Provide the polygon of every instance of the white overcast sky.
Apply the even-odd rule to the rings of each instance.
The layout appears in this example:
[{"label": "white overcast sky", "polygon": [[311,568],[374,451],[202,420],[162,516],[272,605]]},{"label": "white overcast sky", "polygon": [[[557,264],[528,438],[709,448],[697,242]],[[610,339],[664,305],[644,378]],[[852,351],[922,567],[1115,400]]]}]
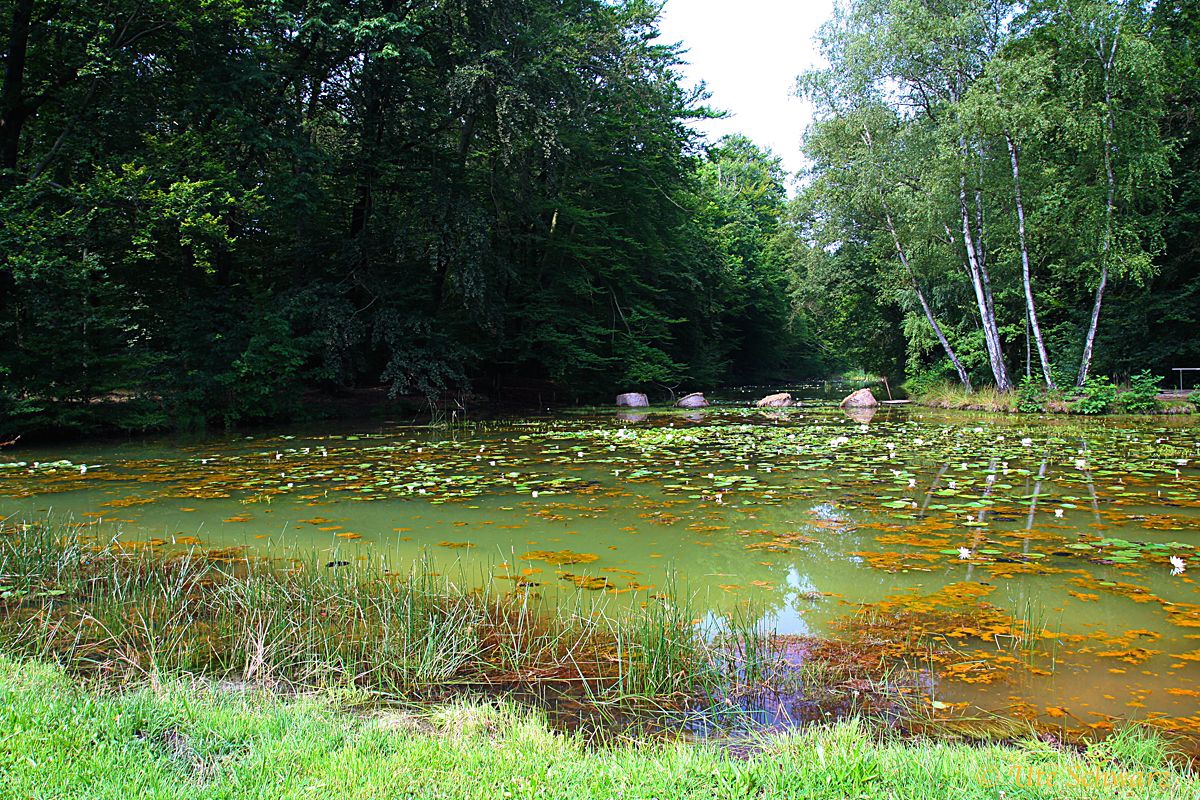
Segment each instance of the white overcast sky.
[{"label": "white overcast sky", "polygon": [[702,129],[715,139],[724,134],[740,132],[779,155],[791,173],[804,166],[800,151],[801,137],[811,114],[805,103],[791,95],[796,75],[819,63],[819,54],[813,39],[818,27],[832,14],[833,0],[667,0],[661,19],[661,39],[670,42],[683,42],[688,63],[685,73],[690,84],[704,81],[712,95],[709,105],[731,113],[727,119],[703,123]]}]

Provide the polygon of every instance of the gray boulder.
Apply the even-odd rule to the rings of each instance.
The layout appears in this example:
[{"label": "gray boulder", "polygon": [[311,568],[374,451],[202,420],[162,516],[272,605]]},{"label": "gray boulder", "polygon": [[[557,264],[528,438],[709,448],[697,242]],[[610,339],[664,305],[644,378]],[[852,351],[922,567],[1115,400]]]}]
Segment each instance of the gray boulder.
[{"label": "gray boulder", "polygon": [[696,392],[684,396],[678,399],[675,405],[680,408],[703,408],[710,405],[702,393]]},{"label": "gray boulder", "polygon": [[616,405],[620,407],[633,407],[637,408],[648,407],[650,404],[647,396],[642,393],[624,393],[618,395],[616,399]]}]

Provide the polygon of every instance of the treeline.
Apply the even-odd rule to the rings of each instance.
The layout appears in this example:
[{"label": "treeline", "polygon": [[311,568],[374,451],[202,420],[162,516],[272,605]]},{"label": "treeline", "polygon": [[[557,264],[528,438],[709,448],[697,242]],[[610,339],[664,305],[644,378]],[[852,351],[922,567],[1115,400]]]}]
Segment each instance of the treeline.
[{"label": "treeline", "polygon": [[678,49],[656,42],[657,4],[640,0],[287,0],[178,3],[171,0],[0,0],[4,61],[0,128],[0,428],[139,428],[279,418],[292,412],[307,392],[385,385],[392,394],[442,397],[469,390],[496,398],[521,387],[550,387],[562,401],[608,398],[616,391],[802,376],[822,372],[825,356],[787,297],[794,246],[785,215],[784,175],[777,160],[741,137],[705,147],[689,125],[706,111],[703,95],[681,89]]},{"label": "treeline", "polygon": [[1052,0],[1024,3],[989,0],[853,0],[842,5],[820,34],[828,66],[801,76],[798,91],[816,105],[818,119],[805,138],[812,165],[809,184],[792,208],[797,304],[818,321],[822,339],[868,369],[906,373],[913,388],[944,380],[1008,390],[1023,381],[1048,389],[1069,389],[1096,375],[1169,374],[1170,368],[1200,366],[1200,13],[1195,2],[1123,2],[1119,0]]}]

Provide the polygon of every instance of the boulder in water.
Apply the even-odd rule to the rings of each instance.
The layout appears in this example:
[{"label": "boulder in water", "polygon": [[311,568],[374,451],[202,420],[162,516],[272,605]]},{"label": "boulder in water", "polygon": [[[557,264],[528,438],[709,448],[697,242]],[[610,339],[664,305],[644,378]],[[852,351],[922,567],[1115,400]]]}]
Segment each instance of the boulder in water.
[{"label": "boulder in water", "polygon": [[647,396],[643,393],[624,393],[618,395],[616,399],[616,405],[620,407],[633,407],[637,408],[648,407],[650,404]]},{"label": "boulder in water", "polygon": [[761,408],[777,408],[790,407],[798,404],[789,393],[780,393],[767,396],[756,402],[756,407]]},{"label": "boulder in water", "polygon": [[680,408],[702,408],[710,405],[702,393],[696,392],[684,396],[678,399],[675,405]]},{"label": "boulder in water", "polygon": [[879,402],[869,389],[864,388],[854,392],[843,400],[839,406],[843,408],[875,408],[879,406]]}]

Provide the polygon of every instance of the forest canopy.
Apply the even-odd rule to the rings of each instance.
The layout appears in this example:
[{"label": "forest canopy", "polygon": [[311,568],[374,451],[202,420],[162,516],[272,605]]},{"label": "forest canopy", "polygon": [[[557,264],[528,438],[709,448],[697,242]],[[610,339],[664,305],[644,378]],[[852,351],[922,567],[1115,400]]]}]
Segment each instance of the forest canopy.
[{"label": "forest canopy", "polygon": [[798,87],[819,112],[804,141],[810,167],[793,198],[779,158],[740,135],[707,142],[694,123],[711,115],[703,89],[684,88],[682,47],[657,38],[658,4],[641,0],[359,0],[174,3],[167,0],[0,0],[4,70],[0,104],[0,409],[4,430],[113,427],[133,429],[278,419],[294,413],[309,394],[368,387],[433,399],[470,392],[496,400],[608,401],[615,392],[794,380],[856,367],[909,378],[1012,386],[1024,375],[1069,385],[1093,370],[1115,375],[1200,361],[1196,104],[1198,12],[1188,3],[859,0],[842,4],[821,35],[827,67],[800,76]]},{"label": "forest canopy", "polygon": [[767,247],[785,207],[784,175],[775,158],[742,138],[707,146],[689,124],[708,114],[702,93],[681,86],[679,48],[656,42],[657,3],[592,0],[364,0],[176,3],[165,0],[3,0],[5,66],[0,129],[0,340],[4,415],[64,427],[90,425],[102,405],[125,427],[274,418],[289,412],[305,389],[385,385],[393,394],[502,393],[507,387],[552,387],[563,400],[610,397],[616,389],[694,385],[820,371],[821,355],[792,318],[784,266]]}]

